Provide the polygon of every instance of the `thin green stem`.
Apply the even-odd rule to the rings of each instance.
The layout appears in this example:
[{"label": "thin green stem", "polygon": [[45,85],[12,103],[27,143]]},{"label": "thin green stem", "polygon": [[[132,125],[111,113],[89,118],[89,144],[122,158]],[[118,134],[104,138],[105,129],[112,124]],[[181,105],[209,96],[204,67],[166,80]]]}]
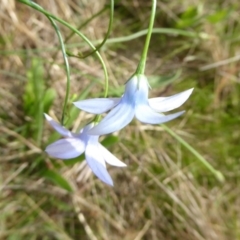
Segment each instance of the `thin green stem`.
[{"label": "thin green stem", "polygon": [[156,14],[156,10],[157,0],[152,0],[152,7],[150,19],[148,30],[148,32],[146,38],[144,47],[142,53],[141,58],[136,71],[136,74],[144,74],[145,70],[146,61],[147,59],[147,55],[149,47],[151,37],[154,23],[155,16]]},{"label": "thin green stem", "polygon": [[59,41],[63,57],[66,71],[67,78],[66,93],[64,101],[63,109],[62,114],[61,120],[61,124],[64,125],[64,118],[67,107],[69,95],[70,87],[70,69],[68,60],[64,43],[62,36],[57,25],[54,20],[50,17],[47,16],[48,20],[49,19],[53,26],[58,36]]},{"label": "thin green stem", "polygon": [[43,79],[42,72],[39,75],[38,68],[39,68],[42,70],[41,68],[42,66],[40,63],[38,66],[37,62],[33,61],[32,64],[34,64],[34,72],[31,81],[33,81],[33,91],[35,96],[36,104],[37,109],[35,109],[36,113],[36,119],[35,119],[37,124],[36,135],[37,146],[40,146],[41,144],[42,135],[43,131],[43,117],[44,105],[42,99],[44,92],[43,84],[42,79]]},{"label": "thin green stem", "polygon": [[[159,33],[168,35],[168,34],[173,37],[182,36],[184,36],[192,38],[197,38],[203,40],[209,39],[213,37],[203,32],[199,33],[191,31],[187,31],[178,29],[168,28],[153,28],[152,33],[158,34]],[[106,44],[112,44],[116,43],[123,42],[131,41],[147,34],[148,30],[149,29],[145,29],[140,31],[133,34],[121,37],[113,38],[109,38],[106,42]],[[18,49],[13,50],[15,51],[7,50],[0,50],[0,54],[8,55],[13,53],[18,54],[24,54],[26,50]],[[53,47],[51,48],[47,48],[41,49],[42,48],[35,49],[30,50],[37,53],[40,52],[44,50],[49,51],[54,51],[57,49]],[[76,47],[80,47],[85,45],[85,43],[75,43],[71,44],[67,44],[67,47],[70,48]],[[100,40],[95,40],[91,42],[94,44],[98,44],[102,42],[101,38]]]},{"label": "thin green stem", "polygon": [[[100,11],[99,11],[93,15],[84,22],[80,24],[77,28],[79,30],[83,28],[84,27],[89,23],[95,18],[99,16],[107,10],[107,7],[102,8]],[[66,38],[64,42],[65,43],[69,41],[74,35],[74,32],[71,32]]]},{"label": "thin green stem", "polygon": [[96,49],[82,56],[79,54],[78,53],[79,58],[85,58],[95,53],[95,52],[100,50],[101,48],[105,43],[109,37],[110,33],[111,33],[113,21],[114,13],[114,0],[111,0],[110,9],[110,16],[109,16],[110,18],[107,32],[103,40],[96,48]]},{"label": "thin green stem", "polygon": [[222,173],[214,168],[210,163],[191,146],[183,139],[175,133],[169,128],[166,125],[162,124],[162,128],[172,136],[185,147],[205,166],[209,171],[213,173],[216,178],[221,182],[224,182],[224,177]]},{"label": "thin green stem", "polygon": [[[105,11],[106,11],[107,7],[102,8],[99,12],[98,12],[89,18],[84,22],[80,24],[77,28],[79,30],[81,29],[94,19],[96,17],[100,15]],[[52,62],[48,68],[47,72],[49,72],[56,58],[59,51],[59,48],[54,54],[52,57]],[[73,31],[65,38],[64,43],[65,44],[74,36],[75,32]]]},{"label": "thin green stem", "polygon": [[[53,19],[57,21],[70,29],[78,35],[94,50],[96,50],[96,49],[89,39],[83,34],[74,27],[65,21],[53,15],[35,3],[31,1],[25,0],[17,0],[20,2],[42,13],[49,18]],[[99,52],[97,50],[95,53],[97,56],[102,65],[104,73],[105,81],[105,86],[104,97],[106,97],[108,93],[108,75],[106,66]]]}]

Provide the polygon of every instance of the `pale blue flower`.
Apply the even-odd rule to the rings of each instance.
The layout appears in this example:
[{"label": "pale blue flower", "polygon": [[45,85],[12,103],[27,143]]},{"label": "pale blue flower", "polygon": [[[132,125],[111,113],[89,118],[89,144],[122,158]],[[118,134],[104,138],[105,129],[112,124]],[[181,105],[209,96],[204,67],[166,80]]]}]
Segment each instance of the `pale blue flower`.
[{"label": "pale blue flower", "polygon": [[47,147],[45,151],[51,156],[56,158],[65,159],[69,159],[74,158],[80,156],[85,151],[85,157],[88,164],[91,169],[96,176],[105,183],[109,185],[113,186],[113,182],[106,168],[105,162],[111,165],[119,167],[125,167],[126,165],[118,159],[112,154],[103,146],[98,142],[99,136],[88,135],[88,131],[93,127],[93,123],[86,126],[78,133],[73,133],[68,130],[52,119],[49,115],[45,114],[46,119],[53,128],[65,138],[57,141],[51,144]]},{"label": "pale blue flower", "polygon": [[87,112],[95,114],[101,114],[112,109],[100,122],[100,123],[87,132],[92,135],[101,135],[110,133],[121,129],[131,122],[134,116],[140,121],[144,123],[151,124],[159,124],[164,123],[176,118],[184,113],[186,111],[183,111],[167,115],[164,115],[163,113],[174,109],[182,105],[189,97],[192,93],[193,89],[188,90],[172,96],[170,97],[161,97],[148,99],[148,93],[149,87],[147,79],[144,75],[134,75],[126,84],[125,88],[125,92],[121,98],[98,98],[79,101],[74,103],[75,106]]}]

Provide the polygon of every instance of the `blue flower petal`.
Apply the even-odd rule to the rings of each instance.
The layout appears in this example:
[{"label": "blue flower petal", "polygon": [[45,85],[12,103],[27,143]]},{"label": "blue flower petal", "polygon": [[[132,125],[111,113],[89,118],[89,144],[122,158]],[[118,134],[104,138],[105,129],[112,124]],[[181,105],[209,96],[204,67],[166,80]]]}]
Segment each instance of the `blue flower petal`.
[{"label": "blue flower petal", "polygon": [[108,172],[106,168],[104,159],[102,154],[98,146],[100,144],[93,142],[89,141],[85,151],[85,154],[86,160],[89,166],[95,175],[102,181],[107,184],[111,186],[113,186],[113,182],[111,177]]},{"label": "blue flower petal", "polygon": [[113,166],[121,167],[125,167],[128,166],[117,158],[103,146],[100,144],[99,143],[99,148],[101,151],[105,161],[109,164]]},{"label": "blue flower petal", "polygon": [[90,113],[96,114],[100,114],[104,113],[108,111],[114,107],[119,103],[120,99],[121,98],[96,98],[94,99],[89,99],[76,102],[73,102],[74,105],[80,109]]},{"label": "blue flower petal", "polygon": [[144,123],[153,124],[158,124],[167,122],[176,118],[184,113],[186,111],[183,111],[168,115],[165,116],[165,115],[158,113],[151,109],[150,106],[141,104],[140,104],[136,106],[135,113],[136,118],[140,121]]},{"label": "blue flower petal", "polygon": [[85,144],[81,139],[75,138],[68,138],[64,139],[61,139],[49,145],[45,150],[50,156],[61,159],[69,159],[74,158],[79,156],[84,152],[85,148]]},{"label": "blue flower petal", "polygon": [[60,134],[65,137],[72,137],[75,135],[72,133],[64,127],[62,126],[51,118],[50,116],[44,113],[46,119],[53,128]]},{"label": "blue flower petal", "polygon": [[193,88],[188,90],[187,90],[169,97],[162,97],[149,99],[149,103],[150,107],[156,111],[162,112],[166,112],[174,109],[179,107],[188,99],[191,94],[193,90]]},{"label": "blue flower petal", "polygon": [[88,131],[88,134],[93,135],[102,135],[111,133],[117,131],[121,129],[131,122],[134,116],[134,105],[130,102],[125,101],[122,99],[120,103],[106,115],[106,117],[102,119],[99,124],[94,127]]}]

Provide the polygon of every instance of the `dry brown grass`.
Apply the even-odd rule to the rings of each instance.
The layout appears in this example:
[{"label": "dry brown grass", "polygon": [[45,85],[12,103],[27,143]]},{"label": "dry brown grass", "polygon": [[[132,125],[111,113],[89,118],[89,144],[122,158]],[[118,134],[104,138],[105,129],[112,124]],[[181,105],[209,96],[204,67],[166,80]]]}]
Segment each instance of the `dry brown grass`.
[{"label": "dry brown grass", "polygon": [[[120,142],[110,147],[111,151],[129,165],[126,169],[109,169],[115,184],[114,188],[107,187],[94,177],[84,162],[69,166],[64,165],[60,160],[50,160],[30,135],[24,135],[21,127],[28,124],[29,118],[24,115],[22,97],[27,79],[26,72],[30,67],[32,58],[38,58],[43,60],[45,71],[46,86],[55,88],[58,94],[49,113],[60,120],[63,101],[65,96],[66,78],[61,53],[57,51],[58,39],[46,17],[24,5],[12,0],[1,0],[0,21],[1,58],[0,63],[0,161],[1,165],[0,182],[1,195],[0,208],[0,238],[12,240],[29,239],[69,239],[138,240],[142,239],[223,240],[239,239],[239,190],[237,185],[239,181],[238,166],[231,168],[237,157],[226,155],[227,166],[217,166],[225,161],[218,160],[221,153],[214,155],[215,151],[209,153],[209,146],[219,142],[209,132],[207,141],[199,126],[203,121],[212,122],[212,114],[218,114],[216,106],[226,106],[224,101],[240,84],[237,76],[234,83],[228,80],[237,74],[238,64],[228,65],[206,74],[197,70],[204,64],[210,63],[210,58],[215,62],[232,57],[232,53],[226,46],[227,42],[207,23],[202,28],[215,38],[207,42],[195,44],[194,40],[179,39],[175,40],[169,37],[165,48],[157,43],[162,40],[155,35],[149,54],[147,75],[157,75],[174,72],[179,68],[183,68],[183,76],[186,80],[181,87],[178,83],[177,88],[182,89],[197,86],[196,94],[199,96],[192,105],[201,102],[201,86],[207,86],[206,80],[215,81],[214,100],[207,108],[199,107],[203,112],[195,113],[190,109],[191,103],[186,104],[185,108],[189,110],[185,117],[170,124],[177,133],[200,150],[210,162],[227,174],[227,182],[221,185],[185,150],[159,126],[142,126],[136,122],[116,135],[120,138]],[[120,45],[106,45],[101,52],[108,68],[112,88],[122,85],[135,70],[140,54],[144,38]],[[121,1],[116,4],[115,22],[112,37],[127,35],[137,30],[146,28],[150,5],[144,1]],[[106,2],[102,1],[85,0],[77,1],[73,0],[55,1],[35,1],[55,15],[77,26],[102,8]],[[90,78],[102,81],[103,73],[101,66],[95,56],[81,60],[74,58],[69,59],[72,70],[70,95],[79,94],[88,86]],[[180,8],[176,3],[158,2],[158,16],[155,24],[162,27],[179,18],[179,13],[188,8],[189,1],[185,0]],[[106,12],[85,26],[81,31],[94,41],[103,38],[108,24],[108,16]],[[57,169],[68,181],[74,190],[71,194],[41,176],[41,168]],[[186,51],[173,54],[173,58],[165,59],[164,55],[172,54],[173,48],[179,48],[184,41],[189,41],[190,47]],[[81,123],[90,119],[90,115],[81,112],[72,128],[76,131]],[[161,92],[170,95],[173,91],[172,84],[164,89],[152,91],[156,96]],[[43,141],[43,145],[47,144],[51,129],[45,126]],[[70,50],[75,53],[90,51],[85,45]],[[102,89],[99,83],[91,89],[91,94],[96,94]],[[197,62],[184,62],[187,56],[196,56]],[[61,27],[62,34],[66,37],[70,32],[67,28]],[[74,37],[68,43],[82,43],[81,39]],[[239,137],[237,129],[231,147]],[[194,1],[191,5],[197,5],[199,1]],[[194,77],[198,80],[191,81],[187,80]],[[43,163],[38,159],[44,155]],[[236,99],[235,106],[240,102]]]}]

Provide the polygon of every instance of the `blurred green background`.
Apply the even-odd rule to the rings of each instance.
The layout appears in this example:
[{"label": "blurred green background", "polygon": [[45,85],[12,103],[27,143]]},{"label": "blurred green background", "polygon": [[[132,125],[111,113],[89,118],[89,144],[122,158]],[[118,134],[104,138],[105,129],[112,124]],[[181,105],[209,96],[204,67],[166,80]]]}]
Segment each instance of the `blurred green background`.
[{"label": "blurred green background", "polygon": [[[168,96],[193,87],[195,88],[191,98],[180,108],[186,110],[185,115],[166,124],[168,127],[188,143],[215,168],[225,176],[225,182],[219,182],[211,172],[187,149],[160,126],[143,125],[136,120],[119,132],[101,139],[111,152],[128,165],[126,169],[108,168],[115,185],[112,189],[99,181],[90,171],[84,161],[84,156],[66,162],[48,157],[44,152],[45,147],[60,137],[44,122],[43,111],[60,121],[66,90],[66,77],[63,60],[56,33],[47,18],[33,9],[14,0],[2,1],[0,11],[0,192],[0,239],[13,240],[50,240],[54,239],[107,240],[231,240],[240,239],[240,164],[240,74],[239,70],[240,48],[240,4],[237,0],[215,1],[196,0],[158,1],[156,19],[147,61],[146,74],[152,87],[149,97]],[[151,1],[139,0],[117,0],[115,4],[113,29],[110,38],[100,51],[108,68],[110,83],[109,96],[122,96],[124,83],[135,72],[146,36],[131,36],[147,28],[151,9]],[[35,1],[49,12],[77,27],[95,44],[103,39],[107,31],[109,19],[109,2],[89,0]],[[67,126],[75,132],[94,117],[71,106],[73,100],[103,96],[104,78],[102,66],[94,54],[84,59],[69,58],[71,70],[71,86],[66,118]],[[75,35],[66,42],[67,51],[76,54],[87,54],[90,50],[83,40]],[[58,24],[64,39],[71,34],[70,30]]]}]

